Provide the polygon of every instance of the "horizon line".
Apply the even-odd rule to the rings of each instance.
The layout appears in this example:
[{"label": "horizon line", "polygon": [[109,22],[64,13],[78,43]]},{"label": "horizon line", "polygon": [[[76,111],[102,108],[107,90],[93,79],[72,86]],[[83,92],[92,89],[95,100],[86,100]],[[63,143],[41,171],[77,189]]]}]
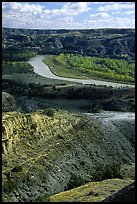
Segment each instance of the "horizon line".
[{"label": "horizon line", "polygon": [[65,29],[67,28],[63,28],[55,29],[57,28],[52,29],[52,28],[47,29],[45,28],[46,29],[42,28],[24,28],[10,27],[3,27],[2,25],[2,29],[17,29],[32,30],[92,30],[107,29],[118,29],[116,30],[121,29],[134,29],[135,31],[135,28],[127,28],[129,27],[125,28],[126,27],[121,28],[117,28],[113,27],[107,28],[108,27],[104,28],[106,27],[98,28],[80,28],[82,29],[78,28],[72,29],[71,28]]}]

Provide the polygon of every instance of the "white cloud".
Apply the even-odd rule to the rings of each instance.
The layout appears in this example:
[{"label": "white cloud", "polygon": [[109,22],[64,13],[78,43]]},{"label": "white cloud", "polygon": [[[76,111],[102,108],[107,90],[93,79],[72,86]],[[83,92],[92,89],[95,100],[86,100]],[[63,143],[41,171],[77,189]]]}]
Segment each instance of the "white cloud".
[{"label": "white cloud", "polygon": [[121,14],[121,11],[114,11],[110,13],[114,15],[119,15],[119,14],[123,16],[126,15],[135,15],[135,10],[131,10],[127,11],[124,10]]},{"label": "white cloud", "polygon": [[85,24],[86,24],[88,28],[134,28],[135,26],[135,21],[134,19],[119,17],[115,18],[114,16],[114,18],[110,16],[108,17],[104,18],[106,19],[102,18],[93,18],[92,20],[92,18],[86,21]]},{"label": "white cloud", "polygon": [[127,11],[123,13],[126,14],[131,15],[129,14],[133,15],[131,14],[135,15],[135,10],[131,10],[133,11]]},{"label": "white cloud", "polygon": [[[115,2],[64,2],[60,2],[60,7],[48,8],[48,1],[47,4],[38,4],[27,2],[2,2],[2,21],[3,27],[29,28],[36,29],[34,28],[45,29],[63,29],[61,28],[68,29],[79,29],[107,27],[134,27],[135,23],[134,17],[130,18],[126,18],[126,15],[134,14],[134,7],[135,7],[134,3],[128,2],[129,3]],[[79,16],[87,12],[87,15],[84,15],[83,20],[79,19]],[[124,18],[119,18],[122,13]],[[117,19],[116,17],[117,14]]]},{"label": "white cloud", "polygon": [[89,4],[90,6],[90,2],[74,2],[76,3],[67,2],[60,11],[63,15],[72,15],[74,16],[84,12],[86,12],[90,10]]},{"label": "white cloud", "polygon": [[[15,27],[19,27],[24,26],[28,27],[30,23],[31,27],[33,27],[37,26],[42,28],[47,25],[49,25],[49,20],[53,19],[54,20],[52,23],[54,27],[55,25],[55,21],[56,23],[58,19],[59,24],[60,23],[64,21],[67,26],[66,22],[70,24],[70,21],[72,24],[73,20],[73,17],[82,13],[90,10],[89,3],[90,2],[74,2],[76,3],[68,2],[64,4],[66,5],[63,4],[62,8],[58,9],[52,9],[50,10],[45,7],[41,5],[32,4],[25,2],[26,3],[16,2],[4,2],[3,5],[3,16],[2,14],[3,21],[3,25],[6,25],[8,21],[11,22],[10,25],[15,25]],[[46,20],[43,22],[41,22],[41,19]],[[39,16],[39,20],[38,18]]]},{"label": "white cloud", "polygon": [[4,8],[2,9],[9,8],[9,9],[8,11],[16,13],[21,13],[25,14],[28,13],[33,14],[34,12],[41,13],[44,9],[44,7],[40,5],[38,5],[26,3],[23,4],[19,2],[7,2],[9,3],[4,2],[6,3]]},{"label": "white cloud", "polygon": [[111,16],[106,12],[102,12],[95,14],[91,14],[90,17],[91,19],[104,18],[102,19],[106,18],[109,18]]},{"label": "white cloud", "polygon": [[124,5],[124,3],[120,4],[120,2],[115,2],[117,3],[110,4],[103,6],[99,7],[98,10],[99,11],[110,11],[115,10],[130,9],[134,9],[135,7],[135,5],[133,3],[129,4],[125,3]]},{"label": "white cloud", "polygon": [[27,16],[31,16],[31,15],[35,18],[33,15],[33,14],[37,15],[41,15],[43,19],[44,17],[49,18],[61,16],[70,16],[72,17],[80,14],[81,13],[86,12],[91,8],[87,5],[89,5],[89,2],[77,2],[73,3],[69,2],[65,3],[65,4],[62,8],[58,9],[52,9],[50,10],[41,5],[32,4],[25,2],[26,3],[16,2],[4,2],[3,5],[2,10],[3,8],[3,17],[4,15],[3,21],[7,15],[8,16],[12,13],[14,13],[17,18],[18,21],[20,17],[20,13],[23,19],[27,14]]}]

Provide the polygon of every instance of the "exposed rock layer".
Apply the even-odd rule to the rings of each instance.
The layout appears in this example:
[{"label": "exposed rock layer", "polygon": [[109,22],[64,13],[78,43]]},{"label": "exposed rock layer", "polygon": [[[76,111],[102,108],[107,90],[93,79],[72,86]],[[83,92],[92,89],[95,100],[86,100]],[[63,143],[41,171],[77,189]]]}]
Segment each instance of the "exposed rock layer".
[{"label": "exposed rock layer", "polygon": [[[72,173],[73,173],[84,178],[87,182],[91,180],[96,167],[101,164],[108,164],[113,163],[115,164],[134,163],[134,119],[130,121],[125,118],[117,123],[105,125],[99,120],[92,118],[92,119],[85,116],[77,115],[66,112],[55,111],[55,115],[52,117],[47,116],[43,111],[29,114],[16,113],[14,112],[3,113],[2,129],[3,133],[3,201],[13,202],[36,201],[43,195],[47,194],[49,196],[64,190],[66,188]],[[128,125],[128,135],[125,128]]]},{"label": "exposed rock layer", "polygon": [[3,28],[2,32],[3,34],[3,48],[17,49],[20,47],[24,48],[29,48],[31,47],[40,53],[47,54],[57,54],[61,52],[68,53],[77,53],[94,56],[106,57],[130,59],[134,59],[135,55],[135,29],[104,29],[70,30],[41,30],[21,29]]}]

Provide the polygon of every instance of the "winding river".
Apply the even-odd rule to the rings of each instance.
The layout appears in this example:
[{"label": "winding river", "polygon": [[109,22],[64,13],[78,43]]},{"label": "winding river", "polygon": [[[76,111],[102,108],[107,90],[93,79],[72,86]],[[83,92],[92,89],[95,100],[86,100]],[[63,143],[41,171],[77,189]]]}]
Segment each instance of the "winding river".
[{"label": "winding river", "polygon": [[116,121],[124,121],[126,118],[126,121],[134,121],[135,119],[135,113],[133,112],[124,112],[118,111],[120,112],[116,111],[103,111],[99,113],[85,113],[86,115],[95,119],[97,119],[105,123],[109,123],[110,121],[110,123]]},{"label": "winding river", "polygon": [[70,81],[84,84],[88,84],[103,85],[115,87],[134,87],[134,85],[130,85],[126,84],[116,83],[104,81],[99,80],[87,79],[88,80],[82,79],[71,78],[61,77],[57,76],[52,73],[49,68],[44,62],[43,64],[43,60],[45,57],[45,55],[38,55],[34,57],[29,59],[29,61],[28,61],[34,68],[35,73],[36,73],[42,76],[49,78],[61,80]]}]

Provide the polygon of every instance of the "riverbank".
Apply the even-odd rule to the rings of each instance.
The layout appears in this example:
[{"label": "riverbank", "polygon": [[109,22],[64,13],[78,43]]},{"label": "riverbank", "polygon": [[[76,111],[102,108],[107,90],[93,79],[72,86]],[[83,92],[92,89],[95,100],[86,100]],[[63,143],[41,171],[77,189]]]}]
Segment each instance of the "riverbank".
[{"label": "riverbank", "polygon": [[68,81],[75,82],[83,84],[89,84],[102,85],[116,87],[136,87],[133,85],[118,83],[110,82],[98,80],[90,79],[84,80],[86,79],[65,78],[67,77],[59,77],[53,74],[49,68],[44,62],[43,64],[43,61],[45,57],[45,55],[38,55],[38,56],[31,58],[28,62],[34,67],[34,71],[38,74],[45,77],[55,79]]}]

